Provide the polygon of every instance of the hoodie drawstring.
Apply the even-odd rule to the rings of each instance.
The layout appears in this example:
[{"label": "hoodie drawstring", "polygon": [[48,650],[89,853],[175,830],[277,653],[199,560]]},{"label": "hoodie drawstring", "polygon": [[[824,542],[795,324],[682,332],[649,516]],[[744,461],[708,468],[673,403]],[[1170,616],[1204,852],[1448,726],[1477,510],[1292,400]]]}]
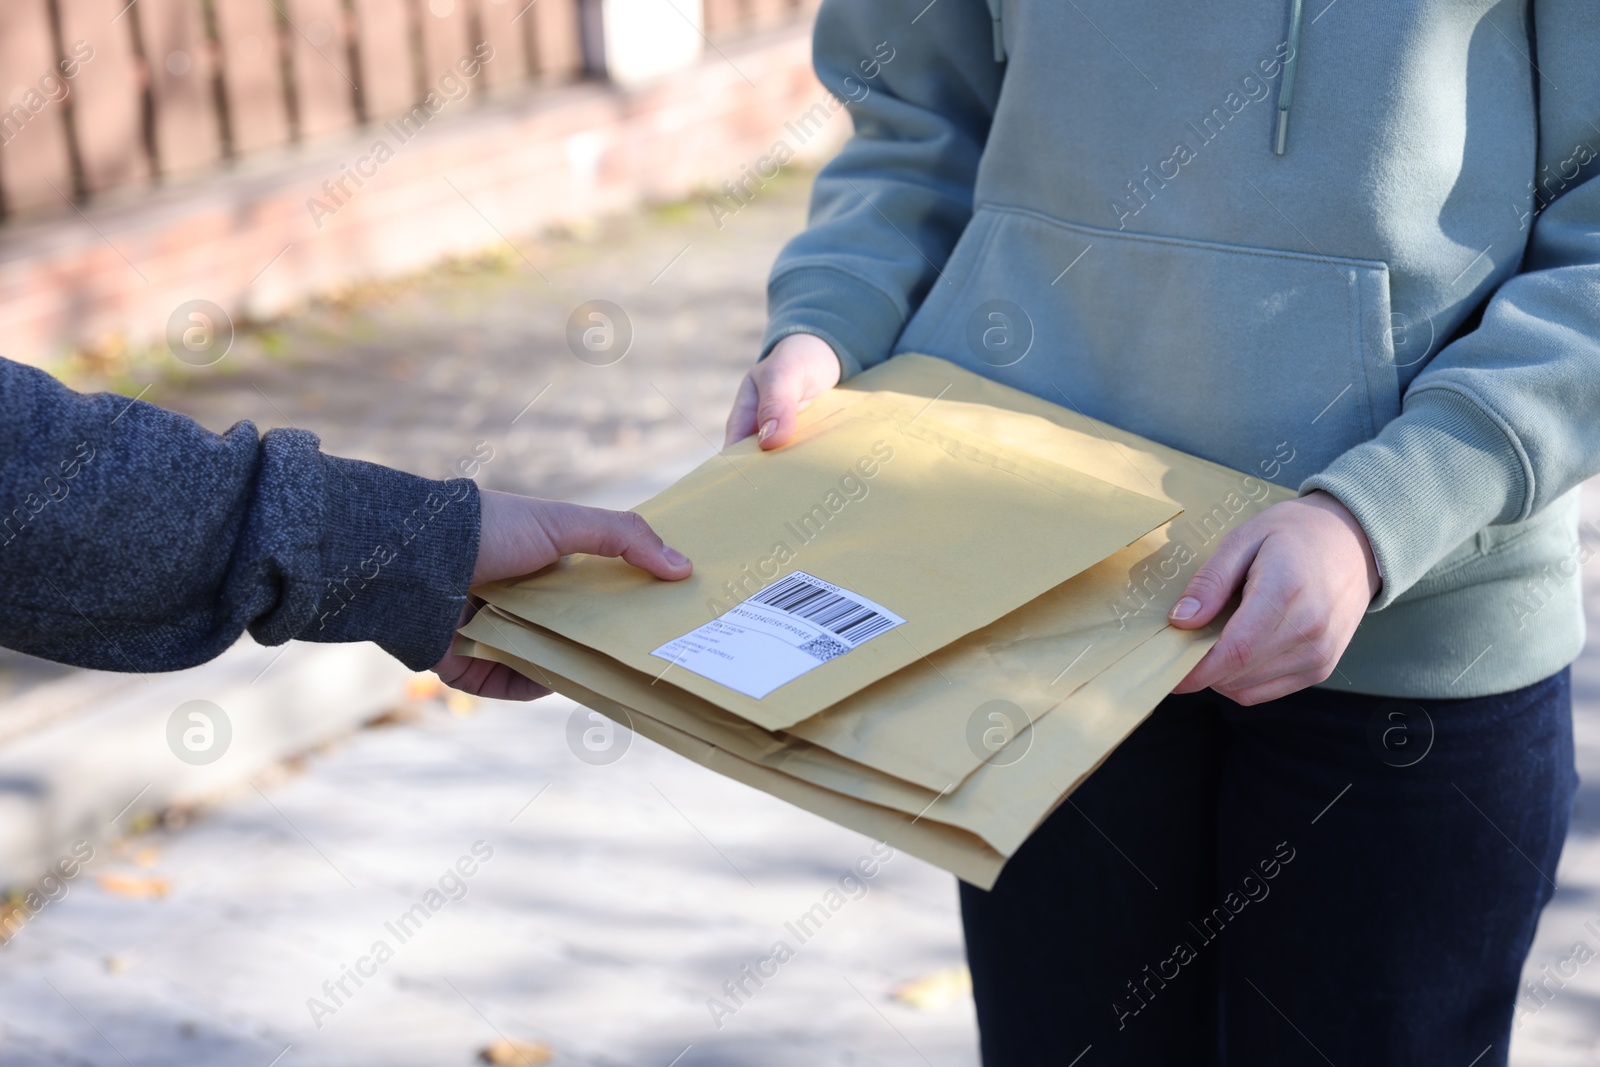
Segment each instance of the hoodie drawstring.
[{"label": "hoodie drawstring", "polygon": [[1003,63],[1006,59],[1006,54],[1003,36],[1003,19],[1002,6],[1003,0],[987,0],[992,22],[993,46],[994,62]]},{"label": "hoodie drawstring", "polygon": [[1298,62],[1303,9],[1303,0],[1291,0],[1288,39],[1288,54],[1285,58],[1277,104],[1277,117],[1273,152],[1280,157],[1286,153],[1289,118],[1292,105],[1294,83]]}]

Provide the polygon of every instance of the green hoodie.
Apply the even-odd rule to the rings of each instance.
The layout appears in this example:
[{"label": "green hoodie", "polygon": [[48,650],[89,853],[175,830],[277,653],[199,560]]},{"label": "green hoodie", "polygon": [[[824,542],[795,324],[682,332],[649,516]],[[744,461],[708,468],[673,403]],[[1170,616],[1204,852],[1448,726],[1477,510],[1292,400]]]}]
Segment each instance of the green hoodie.
[{"label": "green hoodie", "polygon": [[1369,534],[1383,586],[1327,687],[1400,697],[1470,697],[1509,690],[1548,676],[1576,658],[1584,639],[1579,569],[1600,531],[1578,528],[1577,485],[1600,467],[1600,7],[1594,0],[1310,0],[1216,0],[1191,4],[1096,0],[908,0],[824,0],[815,29],[816,68],[825,88],[849,101],[856,133],[816,179],[809,227],[784,249],[771,275],[766,351],[787,333],[814,332],[835,347],[848,377],[899,352],[924,352],[1170,445],[1291,487],[1325,490],[1345,503]]}]

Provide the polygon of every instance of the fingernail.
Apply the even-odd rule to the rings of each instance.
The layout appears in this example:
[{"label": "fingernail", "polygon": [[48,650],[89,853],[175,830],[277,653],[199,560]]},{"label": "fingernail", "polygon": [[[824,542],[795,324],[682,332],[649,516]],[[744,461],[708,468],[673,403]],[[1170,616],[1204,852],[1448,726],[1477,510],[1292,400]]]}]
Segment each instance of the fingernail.
[{"label": "fingernail", "polygon": [[758,438],[758,442],[763,442],[773,434],[777,428],[777,420],[771,419],[763,423],[759,429]]},{"label": "fingernail", "polygon": [[1174,605],[1169,614],[1169,618],[1176,621],[1184,621],[1193,617],[1198,611],[1201,606],[1199,600],[1191,596],[1184,596]]},{"label": "fingernail", "polygon": [[671,546],[663,546],[662,554],[666,561],[671,565],[676,567],[685,565],[689,562],[688,558],[683,554]]}]

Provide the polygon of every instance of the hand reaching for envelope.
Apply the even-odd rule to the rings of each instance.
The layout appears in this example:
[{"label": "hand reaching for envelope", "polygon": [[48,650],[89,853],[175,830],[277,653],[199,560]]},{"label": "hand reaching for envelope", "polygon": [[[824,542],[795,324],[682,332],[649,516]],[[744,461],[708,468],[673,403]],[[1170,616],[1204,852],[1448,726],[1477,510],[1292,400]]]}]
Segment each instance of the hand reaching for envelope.
[{"label": "hand reaching for envelope", "polygon": [[[1198,570],[1169,619],[1179,629],[1195,629],[1212,621],[1237,594],[1242,598],[1218,642],[1173,692],[1184,693],[1210,688],[1240,704],[1252,705],[1284,696],[1329,678],[1382,581],[1363,528],[1339,500],[1318,490],[1302,498],[1277,504],[1235,528],[1223,539],[1214,556]],[[800,410],[839,381],[840,364],[831,346],[814,335],[792,334],[781,341],[742,381],[725,429],[727,445],[757,432],[762,449],[778,448],[792,438]]]},{"label": "hand reaching for envelope", "polygon": [[[471,583],[475,584],[532,573],[575,551],[619,558],[661,579],[675,582],[691,574],[693,565],[685,556],[665,544],[642,517],[632,512],[618,512],[485,490],[481,494],[481,528],[479,550]],[[445,684],[457,689],[495,699],[532,700],[550,691],[502,664],[449,653],[432,668]],[[470,603],[463,608],[460,625],[464,625],[476,611]]]}]

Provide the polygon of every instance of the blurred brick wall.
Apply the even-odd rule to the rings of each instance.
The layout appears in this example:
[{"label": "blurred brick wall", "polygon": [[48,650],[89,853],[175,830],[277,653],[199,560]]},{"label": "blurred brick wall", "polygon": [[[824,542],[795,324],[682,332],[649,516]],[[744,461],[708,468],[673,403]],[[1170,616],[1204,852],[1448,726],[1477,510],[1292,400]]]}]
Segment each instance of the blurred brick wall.
[{"label": "blurred brick wall", "polygon": [[[393,124],[376,124],[311,146],[252,158],[230,170],[157,189],[99,198],[66,217],[13,223],[0,232],[0,354],[38,364],[115,336],[143,345],[163,339],[173,309],[192,299],[210,300],[235,316],[270,317],[321,291],[357,280],[412,271],[445,257],[503,246],[507,237],[524,250],[530,237],[555,224],[719,188],[784,140],[791,149],[820,159],[848,132],[849,116],[838,111],[803,145],[788,126],[828,97],[810,70],[809,21],[803,20],[708,51],[695,66],[646,88],[626,90],[595,81],[486,98],[481,73],[462,100],[450,100],[414,134]],[[381,140],[393,154],[374,150]]]}]

